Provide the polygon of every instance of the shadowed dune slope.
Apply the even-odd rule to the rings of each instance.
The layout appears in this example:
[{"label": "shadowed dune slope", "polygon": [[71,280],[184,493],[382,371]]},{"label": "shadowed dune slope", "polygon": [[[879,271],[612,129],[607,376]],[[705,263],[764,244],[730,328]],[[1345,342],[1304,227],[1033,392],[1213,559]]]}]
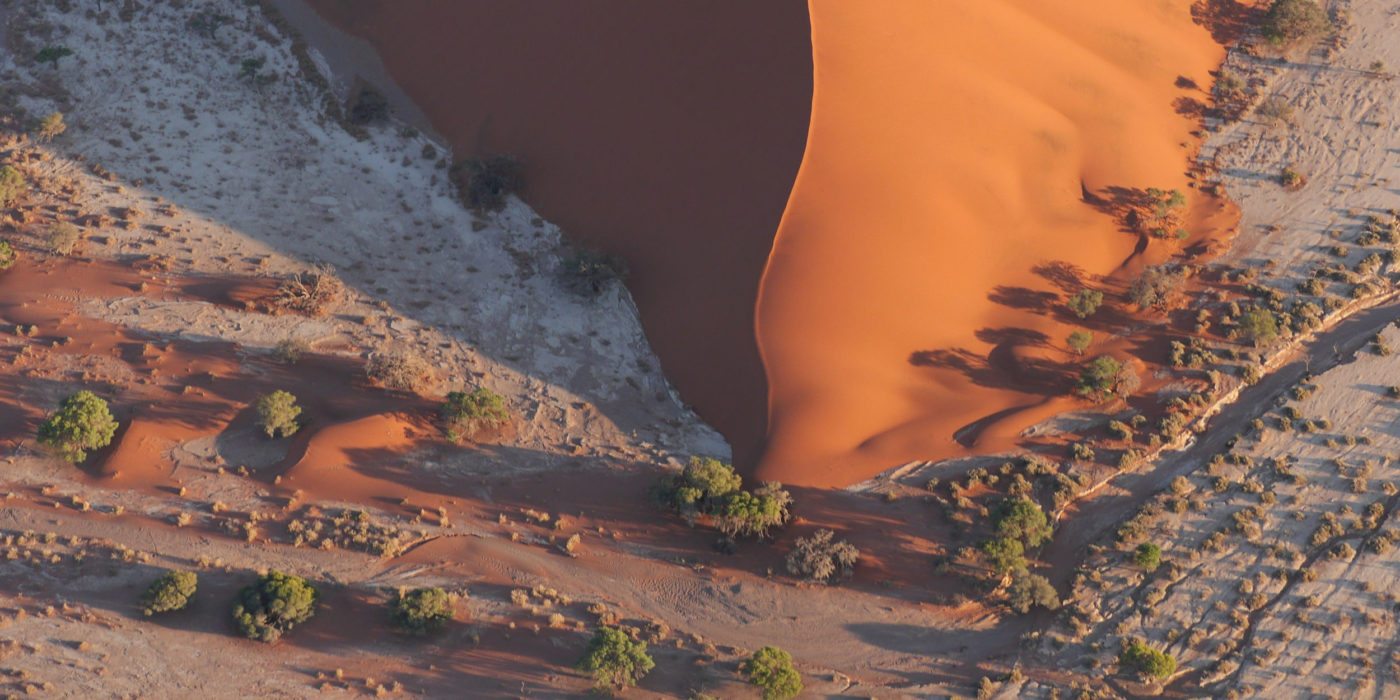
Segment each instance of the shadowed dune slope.
[{"label": "shadowed dune slope", "polygon": [[802,154],[811,103],[811,47],[806,5],[800,0],[476,0],[452,2],[433,0],[312,0],[311,5],[334,24],[373,43],[397,83],[453,145],[458,157],[502,152],[520,155],[526,166],[526,201],[572,236],[626,257],[632,267],[629,283],[649,339],[681,397],[727,437],[741,462],[756,459],[764,434],[766,387],[752,330],[758,283]]},{"label": "shadowed dune slope", "polygon": [[[917,0],[811,1],[815,71],[814,103],[806,154],[771,254],[758,300],[757,332],[770,386],[769,443],[758,476],[807,485],[846,485],[910,460],[956,456],[968,449],[953,439],[958,430],[982,420],[978,451],[1008,447],[1024,426],[1074,404],[1060,397],[1065,382],[1037,376],[1035,366],[1068,362],[1063,339],[1071,329],[1053,310],[1075,284],[1066,270],[1089,276],[1109,274],[1133,254],[1137,239],[1085,200],[1085,193],[1108,194],[1108,188],[1184,188],[1196,121],[1189,106],[1202,103],[1223,51],[1193,19],[1186,0],[994,0],[931,2]],[[1179,244],[1153,242],[1151,256]]]}]

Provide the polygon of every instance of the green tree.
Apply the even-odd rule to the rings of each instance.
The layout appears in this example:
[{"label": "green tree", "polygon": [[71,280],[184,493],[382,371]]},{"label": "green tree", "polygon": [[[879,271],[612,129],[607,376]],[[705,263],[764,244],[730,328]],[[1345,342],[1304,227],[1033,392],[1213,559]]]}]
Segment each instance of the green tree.
[{"label": "green tree", "polygon": [[1031,573],[1025,568],[1012,569],[1010,585],[1008,589],[1008,601],[1013,610],[1022,614],[1028,613],[1035,606],[1053,610],[1059,607],[1060,602],[1056,591],[1045,577]]},{"label": "green tree", "polygon": [[1120,655],[1120,663],[1150,677],[1161,679],[1169,677],[1175,672],[1177,665],[1176,660],[1170,655],[1149,646],[1141,640],[1134,639],[1128,644]]},{"label": "green tree", "polygon": [[1004,575],[1017,569],[1026,567],[1023,543],[1018,539],[1007,537],[997,537],[984,543],[982,549],[987,558],[989,564],[996,573]]},{"label": "green tree", "polygon": [[64,399],[57,411],[39,426],[37,436],[38,442],[55,450],[67,461],[78,463],[86,459],[88,450],[100,449],[110,444],[118,427],[117,422],[111,414],[107,402],[89,391],[84,390]]},{"label": "green tree", "polygon": [[787,700],[794,697],[802,691],[803,685],[800,674],[794,667],[791,655],[784,650],[771,646],[765,646],[756,651],[741,666],[741,671],[748,679],[750,683],[762,689],[764,700]]},{"label": "green tree", "polygon": [[1275,45],[1291,44],[1315,40],[1332,31],[1333,27],[1324,10],[1313,0],[1274,0],[1264,18],[1262,25],[1262,32],[1266,39]]},{"label": "green tree", "polygon": [[1138,545],[1134,553],[1133,558],[1134,562],[1140,567],[1149,572],[1154,571],[1160,566],[1161,560],[1161,548],[1157,545],[1153,543],[1143,543]]},{"label": "green tree", "polygon": [[1027,497],[1016,497],[1003,500],[993,515],[997,536],[1016,539],[1033,548],[1051,539],[1053,532],[1047,516],[1039,504]]},{"label": "green tree", "polygon": [[47,46],[37,52],[34,59],[37,64],[51,63],[56,67],[59,61],[63,58],[74,55],[73,51],[67,47],[61,46]]},{"label": "green tree", "polygon": [[510,413],[502,396],[484,387],[479,387],[469,392],[449,392],[440,412],[446,428],[447,437],[455,443],[470,437],[481,430],[499,428],[510,421]]},{"label": "green tree", "polygon": [[451,596],[441,588],[420,588],[400,593],[392,605],[392,616],[396,624],[405,632],[415,635],[423,635],[440,630],[452,619],[453,607]]},{"label": "green tree", "polygon": [[256,405],[259,425],[269,437],[289,437],[299,430],[297,419],[302,412],[295,396],[283,390],[277,390],[259,398]]},{"label": "green tree", "polygon": [[1066,341],[1069,348],[1078,355],[1082,355],[1093,342],[1093,336],[1092,332],[1081,330],[1076,330],[1069,334]]},{"label": "green tree", "polygon": [[1103,298],[1103,293],[1097,290],[1084,288],[1071,297],[1067,303],[1068,308],[1080,318],[1084,319],[1094,314],[1102,304]]},{"label": "green tree", "polygon": [[149,616],[160,613],[184,609],[197,590],[198,576],[193,572],[172,570],[157,578],[148,588],[142,596],[141,607],[144,615]]},{"label": "green tree", "polygon": [[1110,356],[1104,355],[1096,358],[1081,368],[1080,376],[1075,393],[1093,400],[1104,401],[1116,395],[1123,397],[1130,395],[1140,387],[1140,380],[1132,368]]},{"label": "green tree", "polygon": [[276,643],[281,636],[312,617],[319,597],[317,590],[303,578],[297,576],[276,571],[269,571],[254,584],[243,588],[238,595],[232,614],[237,627],[248,638],[269,643]]},{"label": "green tree", "polygon": [[1248,310],[1241,314],[1238,321],[1240,331],[1243,336],[1252,341],[1256,347],[1266,346],[1273,342],[1278,337],[1279,329],[1277,317],[1273,312],[1266,309],[1256,307]]},{"label": "green tree", "polygon": [[663,500],[672,508],[685,514],[715,512],[726,503],[728,496],[742,488],[742,479],[731,466],[711,457],[692,457],[680,475],[664,480],[660,489]]},{"label": "green tree", "polygon": [[633,639],[617,628],[604,626],[598,628],[577,668],[592,675],[598,689],[612,688],[620,691],[634,685],[654,668],[655,664],[647,652],[647,643]]},{"label": "green tree", "polygon": [[763,539],[771,528],[783,525],[789,519],[790,494],[776,482],[770,482],[751,493],[746,491],[737,491],[730,494],[716,515],[716,525],[725,535],[732,537],[751,535]]},{"label": "green tree", "polygon": [[27,191],[27,182],[19,170],[10,165],[2,165],[0,169],[0,207],[10,207]]},{"label": "green tree", "polygon": [[66,256],[72,253],[82,238],[82,232],[75,226],[66,222],[58,222],[49,227],[45,237],[45,243],[48,249],[54,254]]}]

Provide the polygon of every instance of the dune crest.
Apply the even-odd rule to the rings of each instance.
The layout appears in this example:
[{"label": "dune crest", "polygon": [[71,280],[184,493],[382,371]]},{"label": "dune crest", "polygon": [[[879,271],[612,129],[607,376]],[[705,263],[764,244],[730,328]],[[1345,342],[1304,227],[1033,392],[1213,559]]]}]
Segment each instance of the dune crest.
[{"label": "dune crest", "polygon": [[[911,460],[948,458],[968,451],[954,434],[975,429],[978,451],[1011,447],[1019,430],[1074,403],[1062,396],[1064,385],[1037,368],[1070,362],[1063,339],[1074,328],[1051,312],[1079,283],[1112,273],[1133,255],[1137,242],[1105,208],[1120,193],[1152,187],[1188,189],[1187,164],[1197,141],[1191,134],[1224,50],[1192,18],[1189,2],[1136,3],[1029,0],[953,2],[811,0],[816,91],[807,149],[765,272],[757,304],[757,335],[769,382],[769,441],[758,476],[812,486],[844,486]],[[1181,244],[1152,241],[1147,257],[1164,257]]]}]

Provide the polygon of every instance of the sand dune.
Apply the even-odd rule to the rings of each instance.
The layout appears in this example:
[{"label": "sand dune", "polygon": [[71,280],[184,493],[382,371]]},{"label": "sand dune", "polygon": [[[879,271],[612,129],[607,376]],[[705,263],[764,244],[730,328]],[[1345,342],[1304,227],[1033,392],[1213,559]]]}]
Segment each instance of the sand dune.
[{"label": "sand dune", "polygon": [[[1085,192],[1111,197],[1110,188],[1185,188],[1193,109],[1224,53],[1191,18],[1188,1],[1142,3],[1015,0],[952,2],[814,0],[811,4],[816,88],[807,152],[772,251],[758,302],[758,337],[770,384],[770,441],[759,475],[808,485],[843,485],[909,460],[942,458],[962,453],[954,432],[995,415],[978,448],[998,447],[1035,419],[1067,406],[1054,382],[1041,383],[1030,360],[1064,362],[1063,339],[1070,329],[1046,313],[1067,290],[1065,270],[1101,276],[1123,264],[1138,243],[1109,215],[1085,202]],[[1153,243],[1157,256],[1177,243]]]}]

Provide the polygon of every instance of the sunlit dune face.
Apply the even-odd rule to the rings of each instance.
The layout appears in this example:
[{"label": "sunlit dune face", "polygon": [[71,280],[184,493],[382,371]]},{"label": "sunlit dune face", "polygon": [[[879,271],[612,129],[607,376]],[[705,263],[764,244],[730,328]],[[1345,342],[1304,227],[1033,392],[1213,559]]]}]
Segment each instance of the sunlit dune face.
[{"label": "sunlit dune face", "polygon": [[[1078,283],[1111,273],[1131,256],[1138,241],[1111,215],[1085,201],[1085,191],[1111,200],[1116,188],[1188,188],[1187,167],[1200,105],[1223,52],[1192,19],[1187,1],[1141,3],[1027,0],[960,2],[812,0],[811,7],[816,87],[807,151],[769,261],[758,301],[757,333],[770,385],[770,442],[758,475],[810,485],[845,485],[911,460],[944,458],[966,452],[954,435],[975,424],[979,451],[1009,446],[1023,426],[1073,404],[1064,398],[1063,378],[1038,370],[1069,366],[1063,339],[1074,327],[1053,311]],[[1179,243],[1154,241],[1146,257],[1164,257]]]}]

